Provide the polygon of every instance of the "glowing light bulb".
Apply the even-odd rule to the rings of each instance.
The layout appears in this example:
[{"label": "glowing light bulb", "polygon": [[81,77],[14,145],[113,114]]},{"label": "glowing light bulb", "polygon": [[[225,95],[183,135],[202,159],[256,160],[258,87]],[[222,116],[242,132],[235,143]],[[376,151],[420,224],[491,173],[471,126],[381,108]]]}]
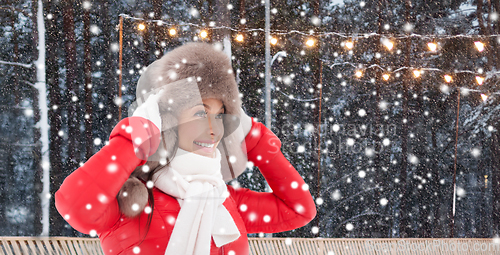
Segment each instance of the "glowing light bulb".
[{"label": "glowing light bulb", "polygon": [[394,43],[391,41],[387,39],[385,39],[384,41],[383,39],[383,44],[388,50],[392,50],[394,46]]},{"label": "glowing light bulb", "polygon": [[437,49],[437,44],[432,42],[428,43],[427,45],[430,51],[435,52]]},{"label": "glowing light bulb", "polygon": [[484,50],[484,44],[482,42],[478,41],[477,41],[473,43],[475,44],[475,46],[479,52],[485,51]]},{"label": "glowing light bulb", "polygon": [[236,41],[241,42],[245,41],[244,40],[244,38],[242,34],[238,34],[236,37]]},{"label": "glowing light bulb", "polygon": [[382,78],[386,81],[390,78],[390,75],[388,74],[383,74]]},{"label": "glowing light bulb", "polygon": [[361,78],[363,76],[363,72],[360,70],[359,70],[355,72],[355,76],[358,78]]},{"label": "glowing light bulb", "polygon": [[475,77],[475,78],[478,84],[478,85],[482,85],[485,79],[485,78],[478,76]]},{"label": "glowing light bulb", "polygon": [[345,42],[345,47],[350,50],[351,49],[354,47],[354,43],[352,41],[349,41]]},{"label": "glowing light bulb", "polygon": [[171,28],[170,30],[169,28],[169,32],[170,36],[174,36],[178,33],[177,32],[175,28]]},{"label": "glowing light bulb", "polygon": [[278,41],[278,39],[274,37],[273,36],[270,40],[270,42],[272,45],[276,45]]},{"label": "glowing light bulb", "polygon": [[310,38],[306,41],[306,45],[310,47],[313,47],[315,44],[315,40],[312,38]]},{"label": "glowing light bulb", "polygon": [[445,75],[444,78],[447,83],[450,83],[452,80],[452,76],[448,75]]},{"label": "glowing light bulb", "polygon": [[415,78],[416,78],[420,77],[421,73],[421,71],[419,70],[413,70],[413,74]]},{"label": "glowing light bulb", "polygon": [[202,30],[200,33],[200,37],[203,39],[207,38],[208,36],[208,32],[206,30]]},{"label": "glowing light bulb", "polygon": [[141,31],[146,29],[146,28],[145,24],[141,23],[137,25],[139,26],[137,27],[139,31],[140,30]]},{"label": "glowing light bulb", "polygon": [[481,94],[481,97],[483,101],[486,101],[488,98],[488,96],[484,94]]}]

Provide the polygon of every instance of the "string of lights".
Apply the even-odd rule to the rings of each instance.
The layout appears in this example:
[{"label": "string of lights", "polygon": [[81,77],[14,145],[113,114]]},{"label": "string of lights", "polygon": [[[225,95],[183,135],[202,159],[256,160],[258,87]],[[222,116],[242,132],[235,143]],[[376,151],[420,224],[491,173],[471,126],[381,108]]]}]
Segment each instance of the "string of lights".
[{"label": "string of lights", "polygon": [[[457,35],[439,34],[428,34],[430,35],[422,34],[393,34],[365,33],[361,34],[357,33],[352,34],[336,32],[324,32],[311,30],[307,31],[293,30],[282,30],[276,29],[271,31],[271,33],[277,35],[288,35],[295,34],[307,36],[322,37],[331,37],[331,36],[349,39],[353,41],[373,37],[380,37],[391,38],[397,40],[409,38],[419,38],[431,40],[438,40],[458,38],[480,39],[497,38],[500,42],[500,35],[495,34],[491,35],[465,35],[461,34]],[[118,14],[127,19],[149,23],[155,23],[160,26],[170,26],[172,27],[185,26],[201,28],[207,28],[207,26],[199,24],[187,22],[182,22],[173,23],[168,21],[156,19],[147,19],[138,17],[134,17],[127,14]],[[215,22],[210,22],[208,26],[210,29],[219,30],[221,29],[244,33],[251,32],[264,32],[264,28],[237,28],[225,26],[215,26]],[[143,23],[142,26],[146,26]]]},{"label": "string of lights", "polygon": [[[380,37],[381,44],[389,51],[392,52],[395,46],[395,41],[408,38],[417,38],[429,41],[427,47],[430,53],[438,53],[440,46],[440,41],[448,39],[461,38],[474,39],[474,46],[479,53],[485,51],[485,44],[480,40],[487,40],[491,38],[497,38],[500,45],[500,35],[457,35],[435,34],[431,35],[413,34],[400,35],[394,34],[380,34],[376,33],[356,34],[351,34],[335,32],[320,32],[312,30],[307,31],[291,30],[271,30],[272,36],[269,44],[276,45],[278,42],[278,36],[294,34],[308,36],[304,44],[309,47],[314,47],[318,39],[322,37],[336,37],[341,38],[339,45],[349,51],[349,54],[353,54],[353,50],[359,40],[374,37]],[[325,59],[321,59],[322,62],[327,64],[332,71],[336,66],[349,65],[355,69],[353,76],[358,79],[362,78],[367,70],[377,68],[383,72],[382,77],[383,81],[389,81],[392,75],[399,77],[402,70],[412,70],[413,78],[420,78],[425,72],[439,72],[443,74],[443,78],[446,83],[451,83],[454,75],[465,73],[474,74],[477,85],[481,85],[490,78],[500,75],[500,71],[492,71],[484,73],[481,68],[476,71],[470,70],[461,70],[447,71],[442,69],[431,67],[414,67],[402,66],[404,67],[383,66],[376,64],[369,65],[358,63],[344,62],[334,63],[330,60]],[[146,23],[156,23],[156,25],[170,27],[169,32],[170,36],[175,36],[178,34],[177,29],[180,26],[186,26],[200,28],[199,37],[205,40],[209,35],[207,29],[226,29],[237,33],[235,40],[242,43],[244,39],[243,33],[254,32],[264,32],[264,28],[247,28],[241,29],[224,26],[215,26],[215,22],[210,22],[208,26],[194,23],[184,22],[180,22],[174,23],[162,20],[135,17],[125,14],[120,14],[121,17],[142,22],[137,25],[137,29],[142,30],[146,29]],[[302,101],[313,101],[319,99],[304,99],[294,98],[293,95],[288,95],[277,89],[281,93],[291,100]],[[479,90],[474,90],[468,89],[468,91],[486,93]],[[369,82],[376,82],[373,78]],[[333,55],[338,57],[338,52]],[[379,58],[381,53],[377,53]],[[483,99],[488,98],[485,95]],[[489,93],[492,95],[497,93]]]},{"label": "string of lights", "polygon": [[[365,67],[365,64],[359,63],[346,62],[337,63],[329,64],[328,67],[333,70],[337,66],[349,65],[356,69],[354,75],[358,77],[363,76],[363,71],[371,69],[377,68],[384,72],[393,73],[399,73],[399,72],[407,69],[412,70],[415,78],[419,78],[424,72],[431,71],[445,73],[450,72],[445,70],[437,68],[425,67],[399,67],[395,69],[391,66],[382,66],[377,64],[373,64]],[[486,80],[493,77],[493,76],[500,75],[500,71],[492,71],[484,73],[482,71],[462,70],[456,70],[452,72],[455,74],[468,73],[476,75],[476,80],[480,86]],[[327,64],[332,61],[325,59],[320,60]]]}]

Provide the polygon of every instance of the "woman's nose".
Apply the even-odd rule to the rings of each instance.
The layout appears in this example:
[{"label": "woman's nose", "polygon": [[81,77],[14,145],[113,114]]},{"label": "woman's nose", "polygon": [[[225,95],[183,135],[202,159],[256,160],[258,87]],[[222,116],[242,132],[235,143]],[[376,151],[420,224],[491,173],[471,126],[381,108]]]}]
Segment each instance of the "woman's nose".
[{"label": "woman's nose", "polygon": [[210,134],[212,137],[213,138],[215,136],[220,136],[221,132],[223,132],[223,126],[222,121],[215,118],[218,115],[214,114],[209,114],[208,121],[208,125]]}]

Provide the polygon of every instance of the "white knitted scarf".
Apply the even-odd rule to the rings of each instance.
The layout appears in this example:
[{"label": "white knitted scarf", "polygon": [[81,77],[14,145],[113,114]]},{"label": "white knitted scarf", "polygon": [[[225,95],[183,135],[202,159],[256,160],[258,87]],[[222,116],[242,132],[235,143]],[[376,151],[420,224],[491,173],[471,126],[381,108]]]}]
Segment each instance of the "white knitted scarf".
[{"label": "white knitted scarf", "polygon": [[177,218],[166,250],[164,255],[209,255],[212,236],[218,248],[239,238],[240,233],[230,214],[222,204],[229,195],[221,173],[221,152],[216,148],[216,157],[212,158],[189,152],[178,148],[176,155],[169,165],[155,173],[153,177],[154,186],[165,193],[177,198],[181,208]]}]

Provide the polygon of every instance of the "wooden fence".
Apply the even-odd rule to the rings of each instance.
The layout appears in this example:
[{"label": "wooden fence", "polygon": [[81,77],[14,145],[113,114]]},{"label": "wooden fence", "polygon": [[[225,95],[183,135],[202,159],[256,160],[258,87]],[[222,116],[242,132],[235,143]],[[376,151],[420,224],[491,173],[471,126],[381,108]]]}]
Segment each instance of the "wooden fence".
[{"label": "wooden fence", "polygon": [[[367,255],[449,255],[456,254],[472,255],[500,254],[500,240],[492,239],[458,238],[448,238],[430,239],[414,238],[400,239],[396,238],[378,239],[359,238],[342,239],[320,238],[249,238],[250,254],[255,255],[336,255],[348,255],[352,254]],[[99,239],[93,238],[47,237],[0,237],[0,255],[29,255],[33,254],[60,255],[75,255],[79,254],[92,255],[103,255]]]}]

